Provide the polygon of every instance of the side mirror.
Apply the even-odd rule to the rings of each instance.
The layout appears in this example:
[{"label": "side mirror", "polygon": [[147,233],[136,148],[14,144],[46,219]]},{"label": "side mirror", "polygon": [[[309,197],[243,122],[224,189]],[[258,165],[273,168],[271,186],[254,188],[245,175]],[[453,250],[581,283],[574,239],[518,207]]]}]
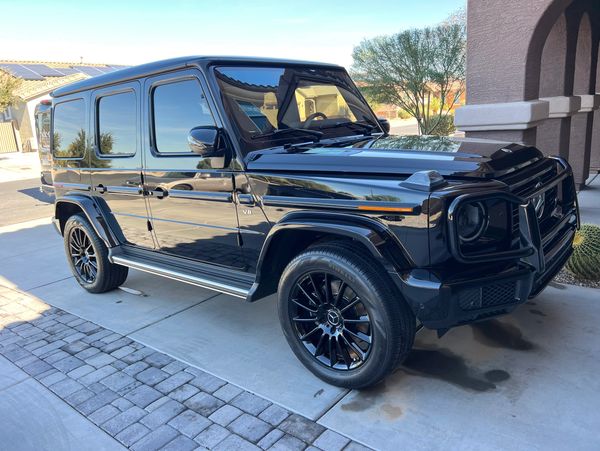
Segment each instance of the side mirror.
[{"label": "side mirror", "polygon": [[390,132],[390,122],[385,118],[377,118],[379,124],[385,133],[385,134],[389,134]]},{"label": "side mirror", "polygon": [[192,128],[188,134],[188,144],[192,152],[203,157],[223,157],[225,148],[222,129],[214,126],[199,126],[199,127]]}]

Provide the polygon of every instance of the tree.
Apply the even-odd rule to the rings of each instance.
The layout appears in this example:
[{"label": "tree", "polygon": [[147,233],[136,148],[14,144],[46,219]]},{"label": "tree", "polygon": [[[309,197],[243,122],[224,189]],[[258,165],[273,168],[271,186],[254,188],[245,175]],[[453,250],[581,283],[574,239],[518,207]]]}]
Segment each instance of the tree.
[{"label": "tree", "polygon": [[15,94],[15,90],[19,87],[21,83],[21,79],[13,77],[7,73],[0,71],[0,113],[3,113],[6,109],[14,104],[17,99]]},{"label": "tree", "polygon": [[404,31],[394,35],[378,37],[362,41],[353,51],[352,75],[359,83],[366,96],[377,102],[398,105],[417,120],[421,134],[435,134],[438,129],[446,128],[453,108],[457,104],[465,89],[465,59],[466,35],[464,23],[452,23],[448,21],[438,26]]}]

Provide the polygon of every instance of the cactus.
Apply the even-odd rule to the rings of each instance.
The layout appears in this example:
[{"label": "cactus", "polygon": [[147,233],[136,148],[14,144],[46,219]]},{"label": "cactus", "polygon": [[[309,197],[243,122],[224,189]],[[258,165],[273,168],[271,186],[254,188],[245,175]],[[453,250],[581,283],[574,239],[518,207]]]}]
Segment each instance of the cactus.
[{"label": "cactus", "polygon": [[576,233],[573,244],[574,251],[565,268],[578,278],[595,281],[600,280],[600,227],[592,224],[584,224]]}]

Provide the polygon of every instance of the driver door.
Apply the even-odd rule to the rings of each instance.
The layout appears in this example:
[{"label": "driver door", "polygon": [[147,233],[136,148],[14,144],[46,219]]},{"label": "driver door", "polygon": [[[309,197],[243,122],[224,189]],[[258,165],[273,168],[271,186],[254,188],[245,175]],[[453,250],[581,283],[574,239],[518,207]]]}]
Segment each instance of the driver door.
[{"label": "driver door", "polygon": [[184,70],[147,79],[145,83],[148,138],[146,142],[144,172],[144,186],[148,201],[150,218],[160,252],[198,261],[240,269],[245,266],[238,238],[239,230],[234,196],[233,173],[232,168],[213,169],[208,158],[204,158],[192,152],[187,142],[189,130],[198,126],[219,125],[213,113],[215,109],[205,94],[206,90],[203,81],[194,70]]}]

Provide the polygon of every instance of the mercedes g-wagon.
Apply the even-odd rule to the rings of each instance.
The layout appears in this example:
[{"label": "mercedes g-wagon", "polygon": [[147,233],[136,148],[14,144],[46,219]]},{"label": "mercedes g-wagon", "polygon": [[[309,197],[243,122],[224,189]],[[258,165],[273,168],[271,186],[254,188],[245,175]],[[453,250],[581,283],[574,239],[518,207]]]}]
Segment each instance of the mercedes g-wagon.
[{"label": "mercedes g-wagon", "polygon": [[545,156],[535,147],[479,140],[389,136],[389,123],[377,118],[343,67],[328,64],[266,59],[222,57],[188,57],[141,65],[82,81],[54,90],[51,111],[52,177],[56,195],[55,224],[64,238],[66,255],[76,280],[91,293],[107,292],[126,282],[128,267],[214,290],[253,302],[277,292],[280,324],[293,352],[310,371],[333,385],[358,388],[377,383],[402,362],[411,349],[416,331],[423,326],[442,334],[450,328],[507,313],[541,292],[570,256],[578,214],[572,171],[565,159]]}]

